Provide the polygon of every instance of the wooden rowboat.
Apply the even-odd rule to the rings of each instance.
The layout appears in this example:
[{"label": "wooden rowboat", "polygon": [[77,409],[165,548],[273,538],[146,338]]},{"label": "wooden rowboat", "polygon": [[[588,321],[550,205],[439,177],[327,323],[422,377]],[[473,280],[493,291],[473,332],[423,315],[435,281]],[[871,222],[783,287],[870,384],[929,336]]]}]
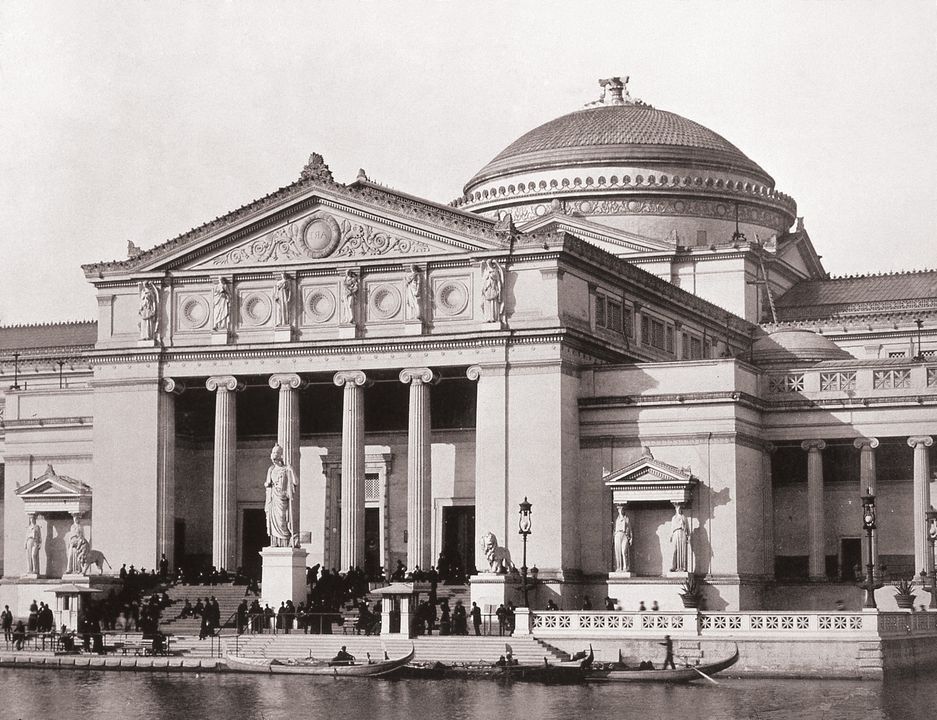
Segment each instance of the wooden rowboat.
[{"label": "wooden rowboat", "polygon": [[645,682],[668,683],[685,683],[712,675],[728,668],[735,664],[740,659],[737,644],[734,653],[731,657],[716,662],[665,670],[661,669],[641,670],[623,668],[620,663],[610,663],[604,666],[594,665],[585,673],[586,682]]},{"label": "wooden rowboat", "polygon": [[369,663],[351,662],[347,663],[318,660],[280,660],[268,658],[243,657],[225,654],[224,660],[229,670],[238,672],[257,673],[315,675],[337,677],[369,677],[386,676],[399,670],[412,660],[415,654],[415,648],[411,644],[411,651],[406,655],[398,658]]}]

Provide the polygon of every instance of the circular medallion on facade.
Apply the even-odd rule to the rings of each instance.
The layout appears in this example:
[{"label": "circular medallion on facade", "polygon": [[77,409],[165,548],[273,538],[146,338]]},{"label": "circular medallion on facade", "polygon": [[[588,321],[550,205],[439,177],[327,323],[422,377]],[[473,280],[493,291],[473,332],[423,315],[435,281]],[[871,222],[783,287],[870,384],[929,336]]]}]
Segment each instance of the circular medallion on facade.
[{"label": "circular medallion on facade", "polygon": [[335,219],[330,214],[324,214],[308,218],[302,222],[299,236],[301,248],[305,254],[312,258],[319,258],[324,257],[332,253],[340,241],[341,231]]},{"label": "circular medallion on facade", "polygon": [[183,298],[180,303],[180,313],[181,317],[180,322],[182,329],[188,329],[195,330],[204,327],[207,323],[210,317],[210,310],[209,305],[206,299],[200,296],[189,296]]},{"label": "circular medallion on facade", "polygon": [[579,203],[579,210],[582,212],[587,213],[591,211],[592,207],[592,203],[588,201],[583,201]]},{"label": "circular medallion on facade", "polygon": [[627,205],[628,210],[632,212],[638,212],[641,208],[641,203],[635,200],[630,200]]},{"label": "circular medallion on facade", "polygon": [[542,216],[546,214],[547,210],[546,206],[542,204],[540,204],[535,207],[535,212],[537,216]]},{"label": "circular medallion on facade", "polygon": [[674,201],[674,210],[677,212],[684,212],[686,206],[684,202],[680,200]]},{"label": "circular medallion on facade", "polygon": [[438,287],[435,296],[436,311],[440,316],[451,317],[463,314],[469,302],[469,292],[467,286],[460,280],[448,280],[441,283]]},{"label": "circular medallion on facade", "polygon": [[397,315],[401,307],[401,296],[399,290],[392,285],[386,284],[382,284],[373,288],[370,294],[370,307],[373,314],[380,319],[390,319]]},{"label": "circular medallion on facade", "polygon": [[259,326],[264,324],[270,319],[272,312],[272,304],[269,297],[265,294],[260,292],[246,294],[242,297],[241,308],[241,320],[244,325],[253,326]]},{"label": "circular medallion on facade", "polygon": [[721,204],[717,204],[715,208],[715,212],[717,216],[722,217],[726,215],[727,210],[726,206]]},{"label": "circular medallion on facade", "polygon": [[326,288],[312,288],[306,297],[305,308],[310,320],[315,323],[324,323],[330,320],[334,315],[336,307],[336,299],[334,293],[330,290]]}]

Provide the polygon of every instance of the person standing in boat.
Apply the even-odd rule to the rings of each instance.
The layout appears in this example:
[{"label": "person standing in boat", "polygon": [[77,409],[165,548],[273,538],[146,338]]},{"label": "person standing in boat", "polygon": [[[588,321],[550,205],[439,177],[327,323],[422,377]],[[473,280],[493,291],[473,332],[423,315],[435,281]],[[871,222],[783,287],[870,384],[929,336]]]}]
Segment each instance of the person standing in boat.
[{"label": "person standing in boat", "polygon": [[665,658],[663,666],[665,670],[669,667],[675,670],[675,666],[673,658],[673,646],[672,641],[669,635],[665,635],[664,642],[660,643],[661,646],[665,647]]}]

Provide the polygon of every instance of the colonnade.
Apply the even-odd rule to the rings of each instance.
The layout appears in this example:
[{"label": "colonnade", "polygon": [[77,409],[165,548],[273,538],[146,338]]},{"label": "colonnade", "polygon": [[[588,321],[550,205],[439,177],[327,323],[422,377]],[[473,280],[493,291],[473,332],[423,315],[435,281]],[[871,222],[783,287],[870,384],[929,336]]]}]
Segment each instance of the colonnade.
[{"label": "colonnade", "polygon": [[[430,389],[439,379],[439,374],[426,366],[400,370],[399,381],[409,385],[407,543],[407,567],[431,565],[432,486]],[[341,567],[365,565],[365,438],[364,425],[366,389],[373,383],[363,370],[347,370],[334,373],[333,383],[343,389],[341,475]],[[237,395],[246,385],[231,374],[208,377],[204,386],[215,395],[215,423],[213,449],[212,565],[232,569],[236,564],[236,453],[237,449],[236,410]],[[278,373],[269,376],[268,385],[278,393],[277,443],[284,449],[284,459],[299,477],[300,434],[298,393],[308,384],[296,373]],[[164,382],[165,426],[159,484],[160,512],[158,546],[172,562],[172,454],[172,399],[168,394],[180,392],[185,387],[179,380],[166,378]],[[296,533],[299,529],[299,489],[294,497],[292,525]]]},{"label": "colonnade", "polygon": [[[802,441],[801,446],[807,453],[807,511],[809,574],[810,579],[825,579],[825,511],[823,501],[823,452],[828,444],[822,439],[811,439]],[[916,571],[927,569],[929,573],[933,560],[933,548],[927,533],[926,512],[931,508],[930,485],[930,472],[928,450],[934,443],[932,436],[910,436],[906,443],[914,450],[913,497],[914,560]],[[854,440],[853,445],[860,453],[859,495],[876,494],[877,480],[875,453],[880,444],[877,438],[862,437]],[[873,531],[872,558],[875,568],[879,567],[877,531]]]}]

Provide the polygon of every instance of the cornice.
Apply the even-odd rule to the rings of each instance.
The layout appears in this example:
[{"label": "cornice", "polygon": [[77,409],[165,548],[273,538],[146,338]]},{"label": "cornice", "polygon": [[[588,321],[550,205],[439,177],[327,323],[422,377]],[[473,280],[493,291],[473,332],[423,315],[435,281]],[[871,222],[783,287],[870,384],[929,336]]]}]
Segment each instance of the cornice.
[{"label": "cornice", "polygon": [[759,398],[750,394],[739,391],[714,391],[704,392],[638,395],[598,396],[579,399],[579,409],[602,409],[614,407],[635,407],[670,405],[682,406],[680,405],[737,404],[761,411],[765,409],[765,403]]}]

